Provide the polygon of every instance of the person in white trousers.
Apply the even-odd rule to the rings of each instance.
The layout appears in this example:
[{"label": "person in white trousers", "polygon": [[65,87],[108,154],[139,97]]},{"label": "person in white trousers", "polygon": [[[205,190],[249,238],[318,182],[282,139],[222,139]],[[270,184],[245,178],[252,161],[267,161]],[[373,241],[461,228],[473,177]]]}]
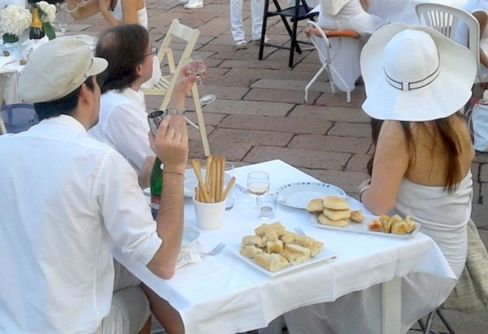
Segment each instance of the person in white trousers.
[{"label": "person in white trousers", "polygon": [[[230,7],[231,29],[233,38],[237,49],[245,49],[247,46],[247,42],[245,38],[245,34],[243,22],[243,0],[230,0]],[[264,0],[250,0],[251,4],[252,33],[252,41],[260,42],[261,36],[263,22],[264,8]],[[267,42],[267,38],[265,38],[265,42]]]}]

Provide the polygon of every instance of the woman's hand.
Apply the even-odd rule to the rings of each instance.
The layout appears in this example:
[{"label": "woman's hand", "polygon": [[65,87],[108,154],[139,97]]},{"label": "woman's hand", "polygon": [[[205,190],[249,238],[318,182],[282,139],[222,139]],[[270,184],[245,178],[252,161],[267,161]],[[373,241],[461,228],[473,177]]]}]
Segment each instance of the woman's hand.
[{"label": "woman's hand", "polygon": [[184,102],[185,98],[190,92],[196,80],[195,72],[206,72],[206,66],[202,60],[195,60],[184,66],[178,76],[177,80],[172,96],[169,106],[176,109],[184,109]]},{"label": "woman's hand", "polygon": [[107,12],[110,11],[111,0],[98,0],[98,5],[99,9],[102,14]]}]

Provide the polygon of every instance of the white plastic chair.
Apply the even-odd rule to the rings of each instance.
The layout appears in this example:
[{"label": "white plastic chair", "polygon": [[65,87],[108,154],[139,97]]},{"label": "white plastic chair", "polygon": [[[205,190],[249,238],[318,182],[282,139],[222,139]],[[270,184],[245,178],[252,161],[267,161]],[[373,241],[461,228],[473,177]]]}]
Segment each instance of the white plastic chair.
[{"label": "white plastic chair", "polygon": [[332,93],[335,93],[335,87],[347,93],[347,102],[351,103],[351,93],[354,89],[356,80],[361,75],[359,62],[360,56],[360,40],[349,37],[338,37],[328,38],[320,26],[315,21],[307,21],[307,27],[316,29],[320,32],[320,36],[311,35],[310,40],[317,50],[322,66],[319,70],[305,87],[305,102],[308,102],[308,90],[318,78],[323,71],[327,70]]},{"label": "white plastic chair", "polygon": [[435,29],[445,36],[458,42],[456,36],[459,32],[460,24],[462,23],[466,24],[468,33],[468,45],[464,45],[470,50],[477,64],[478,72],[477,82],[481,82],[480,71],[480,59],[479,50],[480,32],[479,23],[473,15],[460,9],[436,3],[422,3],[416,5],[415,9],[420,23]]},{"label": "white plastic chair", "polygon": [[[195,46],[200,33],[199,29],[194,29],[180,23],[179,19],[174,19],[171,24],[158,52],[158,56],[161,66],[167,63],[169,74],[161,76],[158,82],[151,88],[141,88],[145,95],[159,95],[163,97],[160,109],[165,110],[168,106],[172,94],[175,86],[178,75],[183,67],[191,60],[191,55]],[[196,82],[191,91],[192,98],[197,118],[200,134],[205,156],[210,155],[210,151],[200,99]],[[184,50],[176,64],[174,57],[174,52],[172,48],[173,42],[180,42],[182,41],[186,43]]]}]

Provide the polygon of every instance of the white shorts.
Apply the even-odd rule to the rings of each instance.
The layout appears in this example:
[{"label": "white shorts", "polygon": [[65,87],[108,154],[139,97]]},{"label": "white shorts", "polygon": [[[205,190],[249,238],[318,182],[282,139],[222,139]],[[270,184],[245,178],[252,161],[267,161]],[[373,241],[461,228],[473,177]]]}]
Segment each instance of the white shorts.
[{"label": "white shorts", "polygon": [[150,308],[149,303],[140,285],[140,281],[118,262],[114,260],[115,279],[114,280],[114,295],[113,293],[111,308],[108,315],[102,321],[102,323],[96,334],[129,334],[138,333],[142,328],[150,316]]}]

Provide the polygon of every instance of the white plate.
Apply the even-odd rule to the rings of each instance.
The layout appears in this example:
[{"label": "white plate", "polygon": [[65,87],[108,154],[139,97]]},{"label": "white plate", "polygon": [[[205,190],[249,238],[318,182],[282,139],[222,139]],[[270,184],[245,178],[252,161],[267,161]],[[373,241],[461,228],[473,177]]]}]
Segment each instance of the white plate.
[{"label": "white plate", "polygon": [[200,231],[197,228],[185,225],[183,229],[183,235],[182,242],[182,246],[186,246],[190,244],[198,239],[200,235]]},{"label": "white plate", "polygon": [[314,226],[321,228],[341,231],[346,232],[358,233],[367,234],[378,236],[390,237],[394,238],[403,239],[410,239],[414,237],[418,232],[421,226],[419,223],[415,222],[416,226],[412,233],[401,235],[389,233],[370,231],[368,228],[368,224],[379,217],[375,216],[369,216],[365,215],[365,220],[361,223],[354,223],[350,222],[344,227],[339,227],[321,224],[318,222],[318,218],[315,214],[311,214],[311,218]]},{"label": "white plate", "polygon": [[324,245],[325,249],[324,249],[313,258],[305,262],[297,264],[291,265],[279,271],[275,272],[269,271],[262,267],[258,265],[250,259],[241,255],[240,252],[240,244],[238,244],[233,247],[229,247],[230,252],[235,256],[243,261],[252,267],[268,276],[273,277],[285,274],[314,264],[328,260],[335,259],[337,256]]},{"label": "white plate", "polygon": [[278,194],[278,202],[283,205],[295,208],[306,209],[307,205],[312,199],[330,196],[338,196],[344,198],[347,196],[344,191],[336,186],[324,183],[306,182],[300,182],[298,183],[293,183],[282,186],[277,190]]}]

